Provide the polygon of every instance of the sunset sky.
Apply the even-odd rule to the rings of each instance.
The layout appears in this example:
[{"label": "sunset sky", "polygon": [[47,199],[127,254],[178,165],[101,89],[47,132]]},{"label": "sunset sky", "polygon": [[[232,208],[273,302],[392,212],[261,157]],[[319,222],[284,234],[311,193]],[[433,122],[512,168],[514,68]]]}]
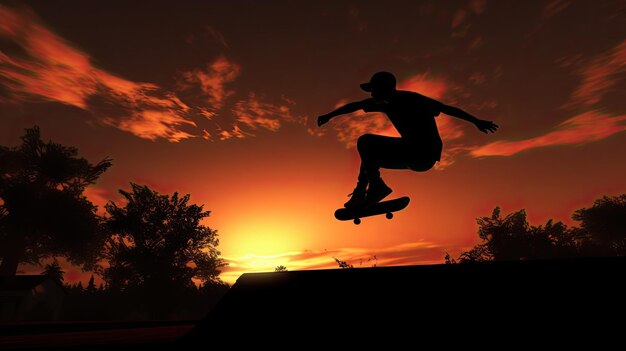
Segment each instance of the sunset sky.
[{"label": "sunset sky", "polygon": [[[94,162],[110,156],[114,164],[87,193],[97,205],[120,200],[117,189],[129,189],[129,181],[148,185],[159,192],[191,194],[191,201],[212,212],[205,224],[219,231],[221,252],[229,264],[221,277],[231,283],[243,272],[270,270],[281,264],[290,270],[334,267],[334,256],[358,266],[440,263],[447,251],[454,257],[477,242],[475,219],[501,206],[505,214],[526,207],[532,225],[553,218],[575,224],[568,218],[574,209],[590,206],[596,197],[626,193],[626,1],[504,0],[436,1],[228,1],[89,2],[81,1],[0,1],[0,145],[16,146],[24,129],[39,124],[44,139],[78,147],[82,156]],[[354,187],[360,161],[353,144],[361,133],[395,134],[385,115],[360,113],[336,118],[319,129],[315,119],[342,103],[369,97],[358,86],[378,70],[395,72],[401,89],[413,90],[500,125],[498,133],[485,135],[469,123],[443,115],[436,119],[444,142],[443,160],[430,172],[383,171],[383,177],[397,196],[411,196],[411,204],[389,221],[382,216],[364,219],[360,226],[335,220],[333,214]],[[77,270],[68,266],[69,280],[81,277]]]}]

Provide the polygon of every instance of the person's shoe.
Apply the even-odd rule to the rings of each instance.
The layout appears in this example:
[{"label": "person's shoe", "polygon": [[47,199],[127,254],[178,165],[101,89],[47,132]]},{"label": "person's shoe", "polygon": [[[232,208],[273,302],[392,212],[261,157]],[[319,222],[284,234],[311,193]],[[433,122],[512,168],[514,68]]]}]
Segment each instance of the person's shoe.
[{"label": "person's shoe", "polygon": [[368,204],[374,204],[379,202],[392,193],[392,189],[387,186],[384,182],[380,181],[381,182],[376,182],[370,185],[366,193],[365,202]]},{"label": "person's shoe", "polygon": [[352,194],[347,195],[351,197],[349,201],[344,204],[345,209],[346,208],[352,208],[364,205],[366,202],[366,190],[364,189],[359,188],[355,188]]}]

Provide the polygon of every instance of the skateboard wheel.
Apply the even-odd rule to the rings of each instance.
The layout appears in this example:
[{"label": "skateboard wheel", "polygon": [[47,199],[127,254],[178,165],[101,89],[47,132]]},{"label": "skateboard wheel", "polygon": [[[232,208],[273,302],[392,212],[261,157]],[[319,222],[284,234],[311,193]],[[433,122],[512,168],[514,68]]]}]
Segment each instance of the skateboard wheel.
[{"label": "skateboard wheel", "polygon": [[386,218],[388,219],[392,219],[393,217],[393,213],[389,212],[390,213],[386,213]]},{"label": "skateboard wheel", "polygon": [[359,218],[355,218],[354,220],[354,224],[357,225],[361,223],[361,220]]}]

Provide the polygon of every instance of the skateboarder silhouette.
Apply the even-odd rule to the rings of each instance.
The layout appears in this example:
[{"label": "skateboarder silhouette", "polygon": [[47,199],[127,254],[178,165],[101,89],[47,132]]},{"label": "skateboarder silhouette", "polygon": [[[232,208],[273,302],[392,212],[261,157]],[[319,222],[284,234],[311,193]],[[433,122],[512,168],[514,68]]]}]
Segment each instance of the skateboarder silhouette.
[{"label": "skateboarder silhouette", "polygon": [[347,104],[327,114],[319,116],[317,122],[319,127],[325,124],[332,118],[360,110],[367,112],[384,112],[402,137],[392,137],[370,134],[361,135],[356,143],[361,160],[361,164],[356,187],[345,204],[345,208],[353,208],[379,202],[391,193],[392,189],[385,184],[380,175],[380,168],[391,169],[409,169],[420,172],[430,170],[440,159],[443,145],[434,118],[442,113],[471,122],[481,131],[485,133],[497,131],[498,126],[490,121],[481,120],[456,107],[449,106],[415,92],[396,90],[396,77],[388,72],[378,72],[373,75],[369,82],[359,85],[365,91],[371,93],[371,98]]}]

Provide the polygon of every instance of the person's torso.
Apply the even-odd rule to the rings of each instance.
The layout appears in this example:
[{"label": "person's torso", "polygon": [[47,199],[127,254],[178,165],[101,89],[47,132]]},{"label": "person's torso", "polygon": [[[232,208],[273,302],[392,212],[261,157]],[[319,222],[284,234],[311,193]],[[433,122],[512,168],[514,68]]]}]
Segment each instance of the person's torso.
[{"label": "person's torso", "polygon": [[440,112],[436,107],[437,102],[431,99],[416,93],[407,91],[397,91],[388,101],[380,104],[380,110],[385,113],[403,138],[409,143],[422,147],[426,147],[432,150],[438,160],[442,149],[442,143],[435,120],[435,118]]}]

